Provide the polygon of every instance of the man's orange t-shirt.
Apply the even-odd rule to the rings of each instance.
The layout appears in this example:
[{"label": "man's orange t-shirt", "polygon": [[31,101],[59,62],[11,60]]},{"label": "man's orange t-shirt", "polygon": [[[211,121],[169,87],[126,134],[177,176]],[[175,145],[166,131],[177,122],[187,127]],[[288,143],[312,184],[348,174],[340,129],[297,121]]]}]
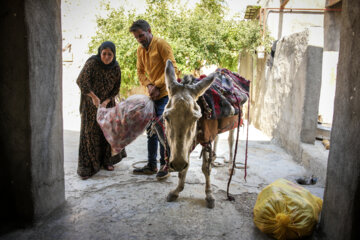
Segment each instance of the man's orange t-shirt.
[{"label": "man's orange t-shirt", "polygon": [[170,45],[164,40],[160,38],[153,37],[147,51],[141,44],[137,50],[137,73],[139,80],[144,87],[148,86],[146,85],[152,84],[160,89],[160,94],[156,100],[168,95],[166,88],[165,79],[165,70],[166,62],[169,58],[173,64],[175,69],[175,73],[178,74],[177,68],[173,53]]}]

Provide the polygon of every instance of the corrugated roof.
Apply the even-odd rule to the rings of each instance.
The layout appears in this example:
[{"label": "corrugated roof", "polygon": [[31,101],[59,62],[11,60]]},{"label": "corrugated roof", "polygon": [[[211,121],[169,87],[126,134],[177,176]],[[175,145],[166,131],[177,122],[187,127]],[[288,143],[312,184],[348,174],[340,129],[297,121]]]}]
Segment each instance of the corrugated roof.
[{"label": "corrugated roof", "polygon": [[246,9],[246,10],[245,14],[244,19],[253,19],[257,18],[259,11],[261,7],[261,6],[252,5],[248,5]]}]

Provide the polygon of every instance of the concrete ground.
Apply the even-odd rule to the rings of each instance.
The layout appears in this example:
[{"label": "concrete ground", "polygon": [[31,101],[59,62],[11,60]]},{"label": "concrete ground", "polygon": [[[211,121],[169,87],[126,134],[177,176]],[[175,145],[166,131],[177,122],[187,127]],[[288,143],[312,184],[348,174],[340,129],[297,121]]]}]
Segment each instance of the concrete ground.
[{"label": "concrete ground", "polygon": [[[66,203],[50,215],[30,228],[16,231],[0,237],[0,239],[137,239],[244,239],[271,239],[256,228],[253,222],[252,210],[259,192],[267,185],[279,178],[284,178],[294,181],[295,177],[307,176],[311,175],[305,168],[294,162],[289,155],[254,128],[250,128],[247,181],[244,181],[244,169],[237,169],[230,187],[230,192],[235,198],[235,202],[226,201],[226,189],[228,178],[227,167],[221,167],[213,168],[211,177],[213,190],[216,201],[214,209],[206,209],[204,187],[204,177],[201,171],[200,148],[196,148],[191,155],[191,161],[184,190],[180,195],[177,201],[168,203],[165,198],[168,192],[177,186],[177,173],[171,173],[171,177],[161,182],[157,181],[154,174],[150,176],[132,175],[132,164],[138,161],[146,160],[146,135],[141,135],[127,147],[128,157],[116,165],[114,172],[102,170],[90,179],[83,181],[76,174],[79,132],[64,130],[65,174]],[[228,155],[227,136],[225,132],[220,138],[217,155],[219,163]],[[237,158],[239,162],[243,162],[245,146],[245,131],[241,129],[241,138]],[[321,182],[317,184],[304,186],[314,194],[322,198],[324,187]]]}]

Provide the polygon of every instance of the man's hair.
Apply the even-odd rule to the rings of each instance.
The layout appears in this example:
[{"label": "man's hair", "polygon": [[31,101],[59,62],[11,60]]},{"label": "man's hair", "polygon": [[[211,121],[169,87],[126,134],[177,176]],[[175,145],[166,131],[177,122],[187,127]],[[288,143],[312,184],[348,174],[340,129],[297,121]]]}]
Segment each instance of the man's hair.
[{"label": "man's hair", "polygon": [[133,32],[139,29],[143,30],[144,31],[148,31],[150,28],[150,26],[148,22],[144,20],[140,19],[134,22],[133,23],[129,29],[130,32]]}]

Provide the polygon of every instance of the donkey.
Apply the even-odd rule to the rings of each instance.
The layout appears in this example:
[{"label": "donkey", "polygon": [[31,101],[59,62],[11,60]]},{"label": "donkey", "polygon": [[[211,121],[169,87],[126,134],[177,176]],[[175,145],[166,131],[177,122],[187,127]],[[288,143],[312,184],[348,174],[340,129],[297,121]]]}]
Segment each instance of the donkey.
[{"label": "donkey", "polygon": [[[201,108],[196,102],[201,95],[209,88],[215,79],[217,73],[214,73],[194,84],[178,83],[176,79],[174,68],[171,61],[169,59],[166,64],[165,73],[165,80],[169,96],[169,101],[165,108],[163,115],[165,122],[165,132],[170,151],[169,166],[172,171],[178,172],[179,181],[177,187],[168,194],[167,199],[170,202],[176,200],[184,187],[186,175],[189,165],[189,161],[190,153],[197,144],[202,142],[201,137],[206,135],[206,141],[212,142],[218,133],[218,129],[226,129],[229,125],[236,126],[238,116],[236,115],[224,121],[224,119],[216,120],[205,119],[202,115]],[[205,190],[206,196],[205,200],[208,208],[213,208],[215,204],[215,200],[212,194],[210,179],[212,151],[208,149],[203,144],[203,149],[202,153],[203,158],[202,171],[204,173],[206,182]],[[207,130],[216,128],[214,133],[206,133],[205,126],[210,126]]]},{"label": "donkey", "polygon": [[[232,165],[233,153],[234,139],[234,135],[235,129],[230,129],[232,130],[229,130],[228,140],[229,152],[229,158],[224,157],[223,162],[224,160],[224,164],[228,163],[228,170],[230,175],[232,170]],[[217,157],[216,151],[217,153],[217,147],[219,139],[219,136],[216,136],[213,147],[212,166],[216,166],[215,161]]]}]

